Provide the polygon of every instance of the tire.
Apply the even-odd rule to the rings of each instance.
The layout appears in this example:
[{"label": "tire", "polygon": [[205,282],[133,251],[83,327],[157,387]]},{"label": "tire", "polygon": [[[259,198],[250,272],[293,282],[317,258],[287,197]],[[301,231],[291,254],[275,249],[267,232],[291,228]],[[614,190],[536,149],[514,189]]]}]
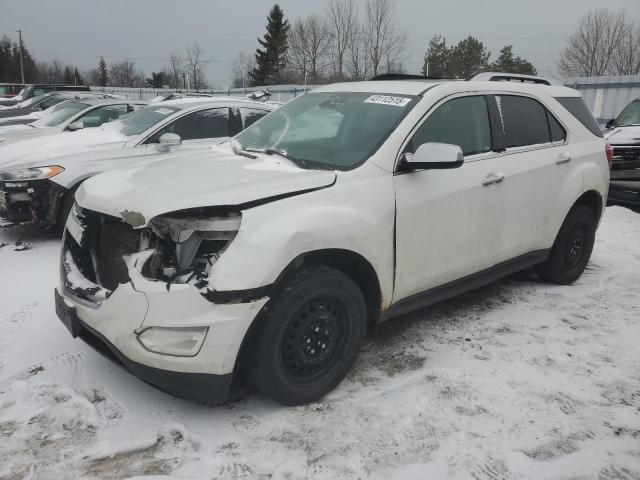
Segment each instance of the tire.
[{"label": "tire", "polygon": [[586,206],[578,205],[569,212],[556,238],[548,259],[544,262],[536,266],[536,271],[541,278],[548,282],[563,285],[571,284],[581,276],[589,261],[594,245],[597,222],[592,210]]},{"label": "tire", "polygon": [[248,378],[261,393],[281,404],[288,406],[300,405],[319,399],[336,387],[351,369],[359,353],[366,331],[366,306],[362,292],[352,279],[339,271],[323,266],[304,267],[294,274],[270,301],[255,321],[260,322],[250,341]]}]

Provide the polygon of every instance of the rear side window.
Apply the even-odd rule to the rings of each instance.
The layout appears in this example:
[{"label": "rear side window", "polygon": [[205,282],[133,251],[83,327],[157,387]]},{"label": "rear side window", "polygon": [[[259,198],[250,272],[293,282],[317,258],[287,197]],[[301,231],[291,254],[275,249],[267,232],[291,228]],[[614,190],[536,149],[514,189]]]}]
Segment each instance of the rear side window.
[{"label": "rear side window", "polygon": [[453,99],[438,107],[417,130],[407,147],[407,152],[415,152],[420,145],[430,142],[446,143],[460,146],[465,156],[488,152],[491,150],[491,133],[489,116],[485,96],[470,96]]},{"label": "rear side window", "polygon": [[241,108],[242,117],[244,122],[244,128],[247,128],[252,125],[268,113],[268,111],[249,108]]},{"label": "rear side window", "polygon": [[547,113],[545,107],[538,102],[530,98],[510,95],[502,96],[495,96],[498,108],[503,137],[503,147],[509,148],[549,143],[551,139],[547,117]]},{"label": "rear side window", "polygon": [[599,137],[603,137],[603,134],[598,124],[582,98],[583,97],[555,97],[558,102],[566,109],[590,131],[595,135]]}]

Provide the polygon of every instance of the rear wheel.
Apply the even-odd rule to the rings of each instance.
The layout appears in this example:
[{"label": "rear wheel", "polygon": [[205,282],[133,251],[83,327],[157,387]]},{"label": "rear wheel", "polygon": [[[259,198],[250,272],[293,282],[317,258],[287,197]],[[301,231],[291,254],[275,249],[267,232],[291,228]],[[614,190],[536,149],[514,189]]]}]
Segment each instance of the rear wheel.
[{"label": "rear wheel", "polygon": [[297,405],[317,400],[329,392],[341,382],[355,362],[365,335],[366,327],[366,308],[362,293],[352,279],[340,272],[323,266],[305,268],[295,274],[268,305],[256,322],[260,322],[252,340],[249,376],[254,385],[265,395],[284,405]]},{"label": "rear wheel", "polygon": [[563,285],[572,283],[579,278],[588,264],[594,245],[597,222],[591,209],[582,205],[578,205],[569,212],[557,236],[548,260],[536,267],[537,274],[544,280],[549,282]]}]

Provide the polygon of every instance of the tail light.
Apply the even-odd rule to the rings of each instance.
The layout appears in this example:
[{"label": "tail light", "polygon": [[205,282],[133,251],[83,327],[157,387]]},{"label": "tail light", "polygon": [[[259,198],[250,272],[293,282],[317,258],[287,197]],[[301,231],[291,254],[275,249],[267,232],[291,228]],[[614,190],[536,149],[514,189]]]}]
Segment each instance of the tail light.
[{"label": "tail light", "polygon": [[612,169],[613,157],[613,149],[610,144],[607,143],[605,147],[605,151],[610,170]]}]

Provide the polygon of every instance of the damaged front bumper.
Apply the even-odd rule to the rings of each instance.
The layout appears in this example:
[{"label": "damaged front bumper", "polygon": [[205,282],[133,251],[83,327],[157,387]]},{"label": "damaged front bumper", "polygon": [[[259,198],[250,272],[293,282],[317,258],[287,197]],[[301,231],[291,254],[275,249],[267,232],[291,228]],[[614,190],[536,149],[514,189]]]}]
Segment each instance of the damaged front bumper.
[{"label": "damaged front bumper", "polygon": [[47,179],[41,180],[14,182],[0,182],[0,216],[15,224],[34,222],[49,226],[55,224],[58,216],[60,201],[67,191],[65,188]]},{"label": "damaged front bumper", "polygon": [[[70,215],[64,237],[61,264],[61,285],[56,291],[58,315],[74,336],[80,337],[93,347],[114,357],[132,373],[143,380],[177,396],[203,402],[219,402],[227,398],[240,347],[250,326],[267,301],[267,297],[255,298],[242,302],[219,304],[208,300],[199,289],[190,284],[170,284],[144,277],[142,271],[151,254],[149,250],[127,254],[116,247],[107,249],[117,255],[123,255],[124,261],[121,266],[127,271],[102,268],[99,254],[80,251],[77,239],[81,232],[73,232],[73,219]],[[150,329],[159,329],[165,337],[168,332],[189,330],[206,332],[194,355],[182,355],[154,352],[141,336]],[[126,231],[116,231],[120,245],[129,242]],[[96,266],[97,277],[89,273],[91,262]],[[106,287],[99,279],[101,273],[105,277]],[[91,238],[80,238],[81,242],[92,242]],[[136,231],[124,226],[131,236]],[[106,241],[102,235],[98,241]]]}]

